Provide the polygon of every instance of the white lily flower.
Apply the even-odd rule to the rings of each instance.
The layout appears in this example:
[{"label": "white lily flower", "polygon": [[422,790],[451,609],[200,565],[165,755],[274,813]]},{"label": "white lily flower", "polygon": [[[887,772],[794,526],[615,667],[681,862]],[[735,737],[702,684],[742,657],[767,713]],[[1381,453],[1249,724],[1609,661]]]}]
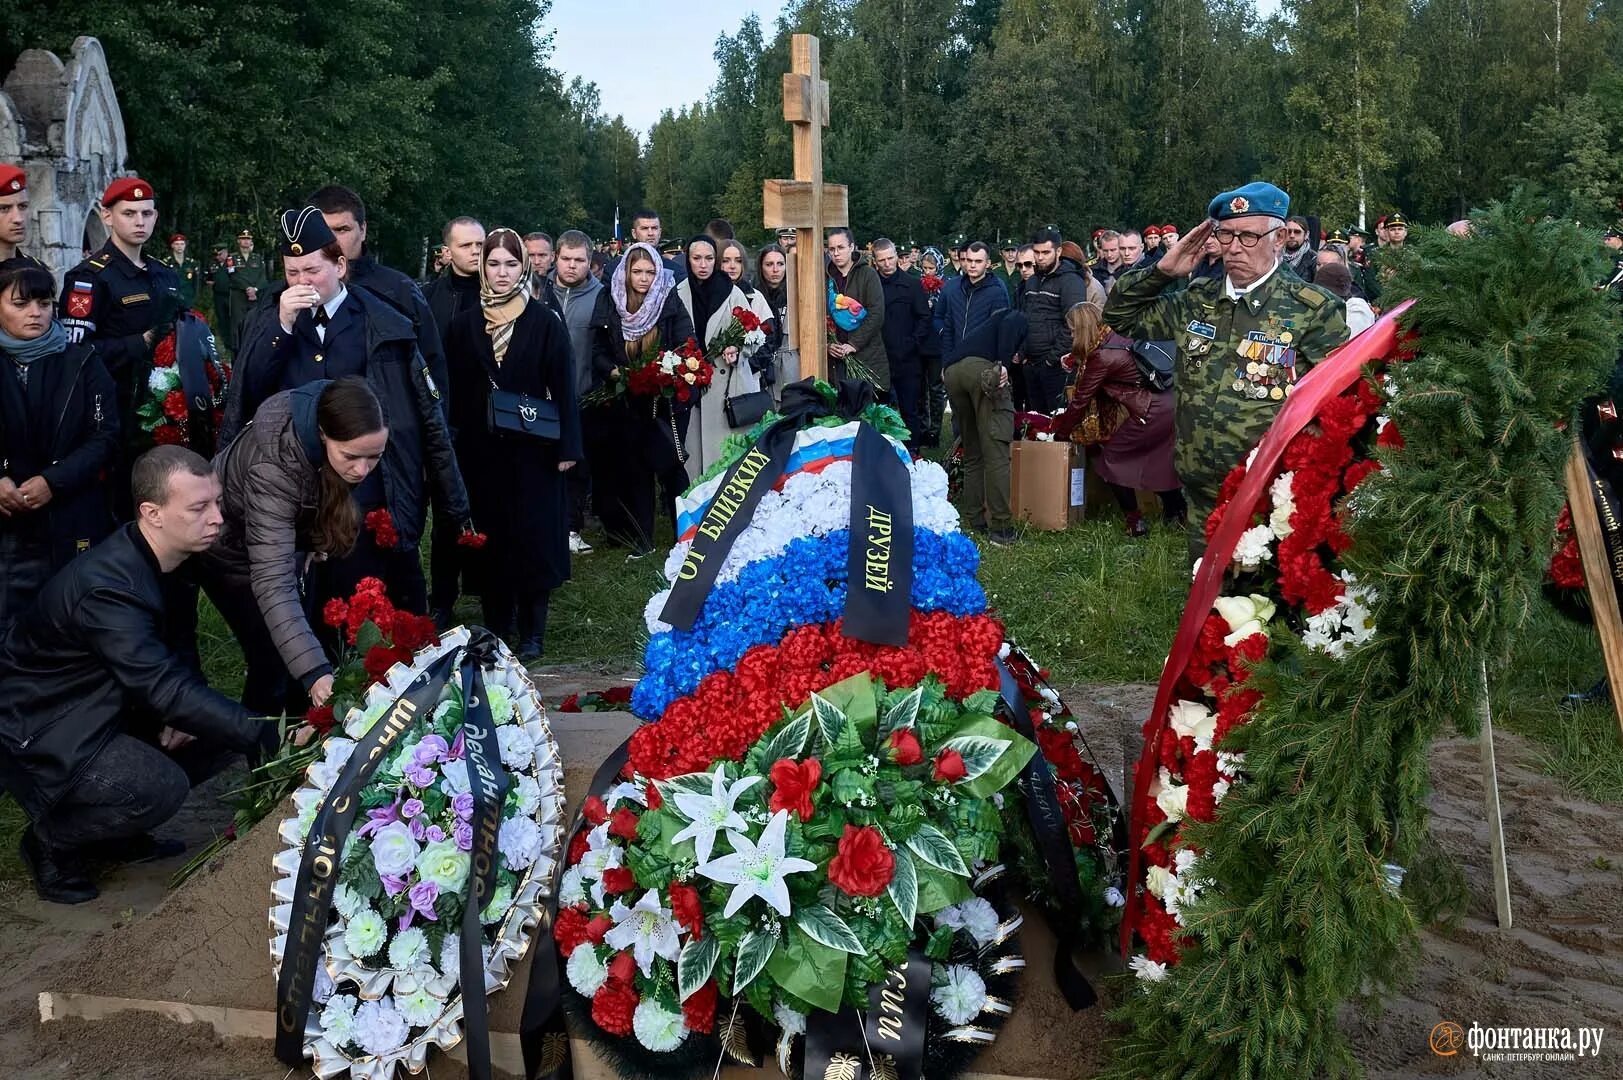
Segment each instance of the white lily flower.
[{"label": "white lily flower", "polygon": [[728,785],[723,767],[718,766],[712,775],[712,791],[710,795],[678,791],[673,798],[677,810],[690,819],[690,824],[672,837],[673,845],[693,838],[698,862],[702,864],[709,861],[717,833],[722,830],[744,830],[747,823],[734,808],[739,797],[763,778],[757,775],[744,777]]},{"label": "white lily flower", "polygon": [[782,916],[791,914],[789,894],[784,879],[788,874],[818,869],[815,864],[806,859],[785,857],[785,834],[789,810],[785,809],[774,814],[756,844],[740,833],[729,831],[727,838],[734,852],[699,867],[698,872],[709,879],[734,886],[723,913],[724,917],[732,917],[749,898],[758,896]]},{"label": "white lily flower", "polygon": [[679,954],[678,929],[670,909],[660,906],[657,890],[649,889],[634,907],[627,907],[622,900],[616,900],[609,914],[617,925],[605,934],[605,942],[617,950],[630,948],[643,976],[649,976],[656,956],[675,962]]}]

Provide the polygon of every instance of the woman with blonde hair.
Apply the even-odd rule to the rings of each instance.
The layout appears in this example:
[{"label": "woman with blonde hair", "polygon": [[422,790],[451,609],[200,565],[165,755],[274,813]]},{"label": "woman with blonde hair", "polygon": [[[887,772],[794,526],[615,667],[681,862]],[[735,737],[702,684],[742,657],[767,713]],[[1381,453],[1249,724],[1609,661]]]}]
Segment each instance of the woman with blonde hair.
[{"label": "woman with blonde hair", "polygon": [[1101,443],[1097,471],[1125,513],[1128,534],[1134,538],[1147,535],[1149,528],[1137,506],[1137,491],[1150,489],[1159,495],[1165,524],[1182,528],[1188,511],[1173,461],[1174,438],[1174,390],[1154,391],[1145,381],[1133,353],[1134,343],[1104,325],[1101,306],[1091,300],[1073,305],[1065,317],[1073,338],[1071,356],[1077,367],[1070,405],[1056,417],[1055,436],[1066,440],[1089,412],[1096,413],[1106,436]]}]

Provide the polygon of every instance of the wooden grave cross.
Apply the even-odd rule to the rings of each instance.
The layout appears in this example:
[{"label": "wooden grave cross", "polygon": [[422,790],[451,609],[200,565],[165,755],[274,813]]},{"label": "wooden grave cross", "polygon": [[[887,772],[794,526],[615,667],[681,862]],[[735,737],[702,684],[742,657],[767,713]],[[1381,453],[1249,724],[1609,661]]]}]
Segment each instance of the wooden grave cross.
[{"label": "wooden grave cross", "polygon": [[848,194],[846,186],[823,183],[822,128],[829,124],[829,86],[821,77],[819,39],[811,34],[795,34],[792,39],[792,70],[783,75],[783,114],[793,126],[793,180],[765,180],[763,192],[763,219],[769,229],[796,229],[795,255],[789,262],[789,327],[785,327],[799,351],[801,376],[827,379],[826,296],[824,229],[848,225]]}]

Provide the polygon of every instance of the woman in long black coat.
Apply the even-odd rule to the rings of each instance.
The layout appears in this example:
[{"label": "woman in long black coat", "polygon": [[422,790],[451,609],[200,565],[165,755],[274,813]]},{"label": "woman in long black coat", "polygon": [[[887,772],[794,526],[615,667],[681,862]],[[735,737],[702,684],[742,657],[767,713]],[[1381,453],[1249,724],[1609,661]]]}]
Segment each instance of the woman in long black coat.
[{"label": "woman in long black coat", "polygon": [[[481,265],[480,305],[455,317],[445,342],[451,381],[451,407],[459,465],[468,487],[474,521],[488,537],[487,545],[467,556],[471,590],[481,596],[486,626],[500,636],[510,633],[516,618],[520,659],[533,660],[542,655],[550,591],[570,579],[566,473],[584,457],[568,329],[544,303],[531,299],[526,253],[520,235],[505,227],[487,234]],[[556,441],[494,431],[490,424],[489,403],[493,387],[557,403],[561,433]]]},{"label": "woman in long black coat", "polygon": [[70,345],[64,327],[52,318],[55,283],[49,272],[19,259],[0,265],[0,638],[55,570],[108,534],[112,526],[102,476],[118,456],[119,431],[112,379],[89,345]]}]

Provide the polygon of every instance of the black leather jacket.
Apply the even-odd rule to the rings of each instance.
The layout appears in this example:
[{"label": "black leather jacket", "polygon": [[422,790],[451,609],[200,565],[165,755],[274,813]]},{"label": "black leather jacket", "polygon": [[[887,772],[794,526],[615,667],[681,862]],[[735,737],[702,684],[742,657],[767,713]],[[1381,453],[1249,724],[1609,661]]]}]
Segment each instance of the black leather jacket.
[{"label": "black leather jacket", "polygon": [[149,712],[174,728],[246,752],[266,749],[262,739],[274,740],[274,727],[254,721],[242,706],[211,689],[198,671],[168,647],[170,613],[166,612],[160,567],[136,525],[130,523],[72,562],[45,586],[33,607],[12,626],[0,649],[0,779],[34,820],[39,820],[74,784],[79,774],[123,726],[127,709]]}]

